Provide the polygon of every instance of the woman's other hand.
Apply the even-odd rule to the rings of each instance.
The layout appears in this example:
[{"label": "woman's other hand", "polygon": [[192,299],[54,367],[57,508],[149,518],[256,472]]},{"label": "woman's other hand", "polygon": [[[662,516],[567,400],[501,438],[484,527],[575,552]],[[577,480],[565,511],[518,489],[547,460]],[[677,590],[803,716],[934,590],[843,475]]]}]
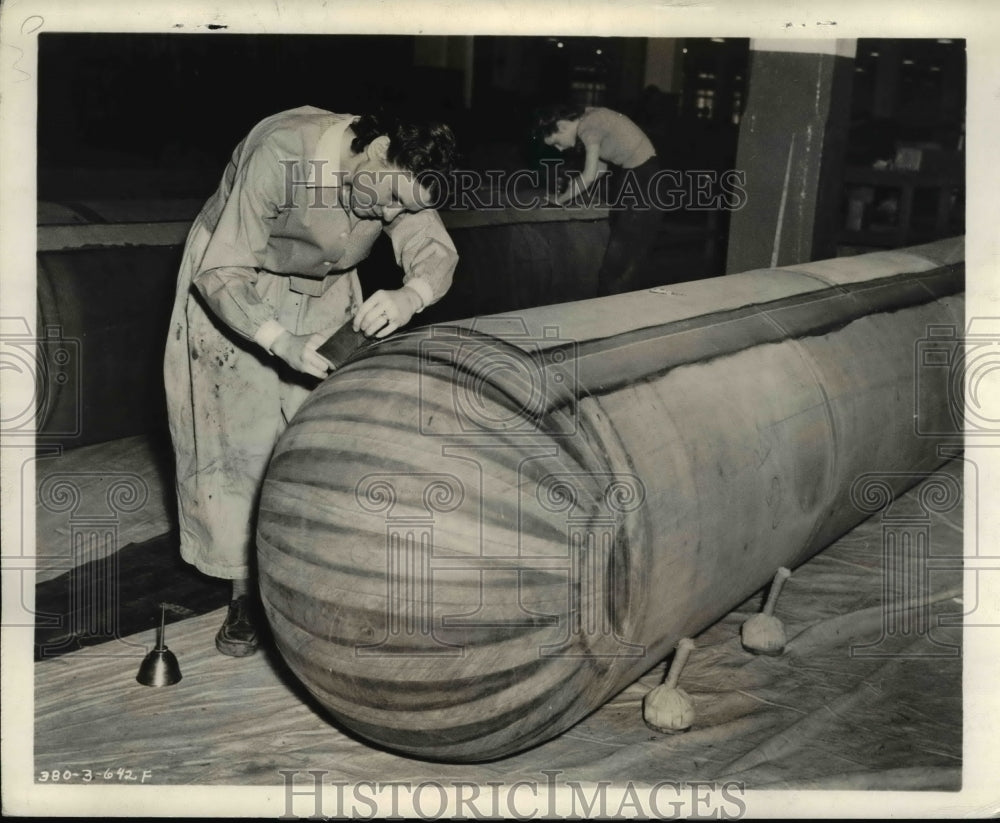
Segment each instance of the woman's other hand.
[{"label": "woman's other hand", "polygon": [[355,331],[360,331],[369,337],[383,338],[409,322],[421,303],[420,298],[414,290],[404,287],[394,290],[380,290],[371,295],[362,305],[353,319],[353,327]]},{"label": "woman's other hand", "polygon": [[298,371],[323,379],[335,367],[318,353],[317,349],[324,341],[322,334],[300,335],[295,335],[288,331],[284,331],[271,346],[271,351],[290,366]]}]

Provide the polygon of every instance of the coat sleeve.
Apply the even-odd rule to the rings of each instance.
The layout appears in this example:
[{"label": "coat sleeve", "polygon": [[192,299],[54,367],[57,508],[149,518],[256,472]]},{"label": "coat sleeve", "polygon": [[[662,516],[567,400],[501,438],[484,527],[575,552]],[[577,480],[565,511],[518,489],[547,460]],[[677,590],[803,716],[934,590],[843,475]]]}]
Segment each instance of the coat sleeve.
[{"label": "coat sleeve", "polygon": [[218,317],[242,337],[256,341],[267,350],[284,329],[277,322],[275,309],[262,300],[256,288],[259,270],[264,264],[268,240],[282,194],[281,166],[275,154],[265,145],[259,145],[237,163],[232,182],[198,272],[193,280],[195,286]]},{"label": "coat sleeve", "polygon": [[422,303],[418,311],[438,301],[450,288],[458,259],[457,251],[437,212],[429,208],[415,213],[402,213],[384,229],[391,239],[396,260],[403,270],[403,282],[420,296]]}]

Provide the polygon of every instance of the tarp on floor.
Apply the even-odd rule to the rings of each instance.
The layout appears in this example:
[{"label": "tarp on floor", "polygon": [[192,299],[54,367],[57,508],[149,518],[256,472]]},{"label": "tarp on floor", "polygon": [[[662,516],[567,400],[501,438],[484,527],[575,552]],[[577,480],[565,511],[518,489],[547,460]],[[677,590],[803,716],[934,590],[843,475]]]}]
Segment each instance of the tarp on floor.
[{"label": "tarp on floor", "polygon": [[[791,641],[782,657],[756,657],[740,648],[739,625],[763,605],[759,593],[700,634],[679,684],[693,699],[697,713],[692,730],[676,736],[654,732],[642,722],[642,697],[665,677],[665,661],[563,735],[529,751],[494,762],[470,765],[427,763],[376,749],[336,729],[272,650],[239,660],[218,655],[212,639],[224,616],[221,609],[168,626],[167,644],[179,660],[184,679],[169,688],[147,688],[134,680],[140,660],[156,641],[151,631],[35,664],[35,776],[57,769],[82,785],[84,772],[93,776],[128,768],[148,786],[274,786],[277,814],[284,808],[283,770],[310,782],[309,770],[323,772],[323,783],[463,781],[484,789],[475,808],[489,816],[489,783],[554,782],[581,814],[598,814],[579,805],[602,800],[592,784],[609,781],[606,814],[618,813],[616,787],[661,787],[659,814],[671,814],[665,783],[703,781],[734,786],[728,812],[738,813],[740,791],[804,789],[958,791],[962,784],[962,612],[962,500],[962,460],[955,460],[793,572],[776,606]],[[348,791],[340,808],[332,787],[321,800],[326,816],[371,811]],[[901,548],[926,539],[927,555],[911,554]],[[306,793],[294,801],[310,807],[315,798]]]}]

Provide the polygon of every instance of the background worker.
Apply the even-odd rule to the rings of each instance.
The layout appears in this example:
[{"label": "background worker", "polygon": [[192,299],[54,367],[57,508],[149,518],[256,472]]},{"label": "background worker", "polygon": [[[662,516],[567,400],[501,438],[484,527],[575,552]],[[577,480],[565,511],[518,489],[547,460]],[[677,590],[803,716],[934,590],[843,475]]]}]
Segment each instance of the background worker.
[{"label": "background worker", "polygon": [[566,205],[595,184],[604,165],[611,173],[609,192],[610,214],[610,237],[598,275],[598,295],[609,295],[642,288],[642,266],[647,263],[662,220],[653,189],[656,174],[660,167],[653,145],[643,131],[625,115],[607,108],[575,105],[555,105],[541,111],[536,120],[536,134],[548,145],[564,151],[581,146],[585,153],[582,173],[571,178],[565,191],[551,199],[555,205]]}]

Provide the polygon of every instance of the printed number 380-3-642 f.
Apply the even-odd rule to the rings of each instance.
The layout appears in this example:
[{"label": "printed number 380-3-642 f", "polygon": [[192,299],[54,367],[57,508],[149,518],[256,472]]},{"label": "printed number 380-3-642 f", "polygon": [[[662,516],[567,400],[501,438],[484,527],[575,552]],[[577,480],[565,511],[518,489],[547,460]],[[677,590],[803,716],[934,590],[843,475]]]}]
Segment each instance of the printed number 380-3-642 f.
[{"label": "printed number 380-3-642 f", "polygon": [[37,782],[42,783],[61,783],[80,782],[84,783],[101,782],[144,783],[152,778],[152,771],[148,769],[139,770],[124,768],[104,768],[106,769],[54,770],[40,770]]}]

